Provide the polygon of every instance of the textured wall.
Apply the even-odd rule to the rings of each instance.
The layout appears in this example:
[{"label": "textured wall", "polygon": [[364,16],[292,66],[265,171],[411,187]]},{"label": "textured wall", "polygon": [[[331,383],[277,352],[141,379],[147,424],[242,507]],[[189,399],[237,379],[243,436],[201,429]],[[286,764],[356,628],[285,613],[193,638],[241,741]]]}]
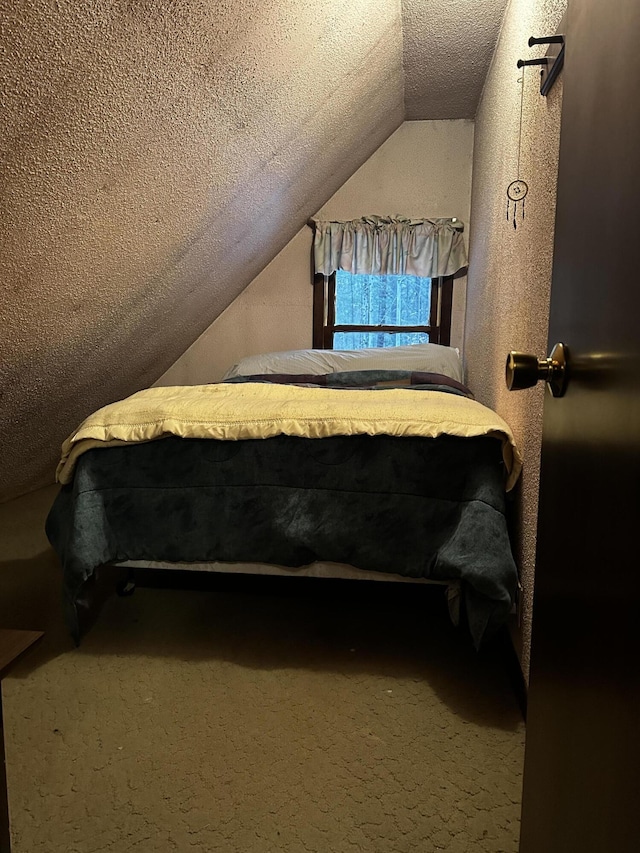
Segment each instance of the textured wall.
[{"label": "textured wall", "polygon": [[[412,217],[456,216],[469,225],[473,139],[473,122],[462,121],[405,122],[333,196],[319,211],[318,217],[348,219],[371,213],[399,213]],[[312,231],[304,226],[279,254],[214,322],[157,383],[165,385],[202,383],[219,379],[228,367],[244,356],[263,352],[310,347],[312,342],[312,295],[310,258]],[[466,278],[455,280],[454,301],[453,344],[462,346]]]},{"label": "textured wall", "polygon": [[403,92],[400,0],[376,3],[373,16],[370,0],[317,0],[284,4],[275,0],[240,0],[218,3],[207,0],[102,0],[86,3],[17,0],[0,3],[0,153],[1,327],[0,498],[49,480],[60,442],[79,419],[100,405],[152,383],[280,250],[310,216],[403,120]]},{"label": "textured wall", "polygon": [[545,50],[527,48],[528,37],[553,34],[562,16],[566,0],[511,0],[477,115],[473,170],[472,221],[465,343],[466,363],[469,383],[481,401],[498,411],[511,425],[526,459],[516,510],[518,516],[516,549],[524,587],[520,650],[525,673],[528,669],[535,553],[540,451],[544,386],[520,392],[507,392],[504,379],[504,365],[508,351],[515,349],[546,355],[561,105],[561,81],[546,99],[539,94],[539,74],[534,68],[526,71],[523,107],[521,176],[529,184],[525,221],[519,220],[517,231],[506,219],[506,187],[516,178],[520,108],[520,86],[516,60],[543,55]]},{"label": "textured wall", "polygon": [[405,91],[406,119],[474,118],[487,71],[493,54],[507,0],[402,0],[402,9],[404,33],[403,48],[406,80]]}]

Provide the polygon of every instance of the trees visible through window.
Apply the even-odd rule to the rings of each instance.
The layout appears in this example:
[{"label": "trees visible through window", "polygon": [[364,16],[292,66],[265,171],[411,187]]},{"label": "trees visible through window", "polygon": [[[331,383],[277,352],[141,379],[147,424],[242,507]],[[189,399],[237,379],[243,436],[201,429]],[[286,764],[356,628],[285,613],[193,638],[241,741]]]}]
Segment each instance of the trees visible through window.
[{"label": "trees visible through window", "polygon": [[430,342],[449,345],[450,341],[452,283],[451,277],[435,279],[406,275],[386,275],[354,274],[340,270],[330,276],[317,275],[315,279],[314,320],[314,348],[357,349],[371,347],[389,347]]}]

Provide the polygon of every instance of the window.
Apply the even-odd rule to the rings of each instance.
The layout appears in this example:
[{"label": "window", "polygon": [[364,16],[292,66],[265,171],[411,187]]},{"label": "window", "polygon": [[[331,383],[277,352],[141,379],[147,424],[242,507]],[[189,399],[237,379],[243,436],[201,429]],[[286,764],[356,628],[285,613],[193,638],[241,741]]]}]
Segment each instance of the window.
[{"label": "window", "polygon": [[429,342],[450,345],[450,338],[453,277],[431,279],[408,275],[360,275],[339,270],[328,277],[317,273],[314,280],[314,324],[313,347],[325,349],[358,349],[368,347],[388,347]]}]

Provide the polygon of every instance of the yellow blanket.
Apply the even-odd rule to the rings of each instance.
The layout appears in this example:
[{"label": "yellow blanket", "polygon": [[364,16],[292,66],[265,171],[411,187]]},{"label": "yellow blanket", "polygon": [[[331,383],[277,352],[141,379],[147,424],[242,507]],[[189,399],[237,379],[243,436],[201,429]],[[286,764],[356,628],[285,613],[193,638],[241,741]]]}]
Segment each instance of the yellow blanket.
[{"label": "yellow blanket", "polygon": [[505,488],[512,489],[523,465],[509,426],[493,411],[470,399],[445,392],[401,389],[365,390],[305,387],[255,383],[230,383],[195,386],[159,387],[143,390],[123,400],[106,406],[89,416],[63,444],[56,477],[62,483],[70,483],[77,458],[89,449],[149,441],[170,435],[223,440],[266,438],[281,434],[312,438],[357,434],[436,437],[442,434],[462,437],[491,436],[501,441],[508,478]]}]

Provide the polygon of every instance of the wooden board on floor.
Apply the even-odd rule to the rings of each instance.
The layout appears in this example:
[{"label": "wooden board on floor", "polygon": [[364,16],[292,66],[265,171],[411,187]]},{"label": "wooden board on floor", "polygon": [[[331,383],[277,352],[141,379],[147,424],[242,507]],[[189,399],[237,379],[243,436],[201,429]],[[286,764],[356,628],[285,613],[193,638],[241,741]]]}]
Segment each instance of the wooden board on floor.
[{"label": "wooden board on floor", "polygon": [[4,629],[0,629],[0,678],[4,675],[7,668],[24,652],[43,636],[43,632],[37,631]]}]

